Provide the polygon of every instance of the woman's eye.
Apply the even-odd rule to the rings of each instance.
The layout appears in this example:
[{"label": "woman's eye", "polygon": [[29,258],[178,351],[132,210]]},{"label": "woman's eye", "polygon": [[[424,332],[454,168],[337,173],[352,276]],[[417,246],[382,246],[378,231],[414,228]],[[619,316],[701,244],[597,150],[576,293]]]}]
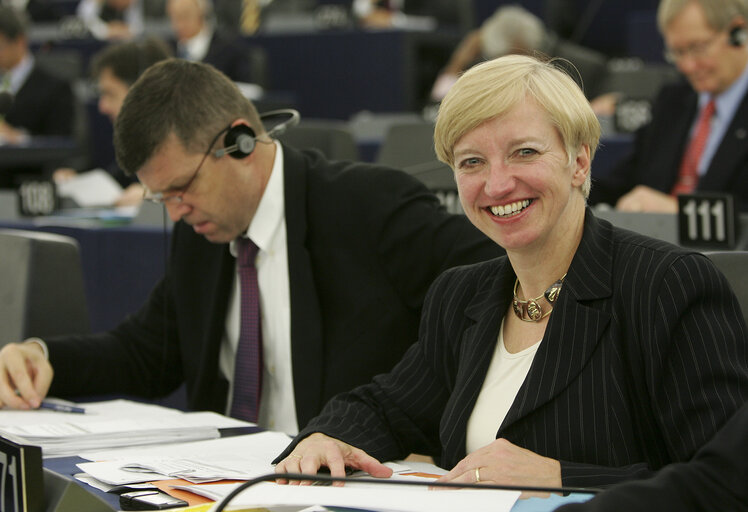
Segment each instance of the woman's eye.
[{"label": "woman's eye", "polygon": [[517,153],[521,156],[532,156],[538,153],[537,152],[536,150],[531,148],[520,148]]},{"label": "woman's eye", "polygon": [[480,160],[477,158],[467,158],[465,159],[460,161],[458,167],[462,169],[474,167],[479,164]]}]

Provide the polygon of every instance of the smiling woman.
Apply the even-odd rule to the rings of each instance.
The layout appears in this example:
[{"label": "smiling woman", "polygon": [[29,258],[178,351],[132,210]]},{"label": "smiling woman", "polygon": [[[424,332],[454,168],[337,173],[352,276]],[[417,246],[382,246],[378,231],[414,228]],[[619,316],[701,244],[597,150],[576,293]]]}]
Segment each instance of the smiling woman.
[{"label": "smiling woman", "polygon": [[[437,156],[454,169],[463,209],[477,227],[506,250],[506,257],[447,271],[431,287],[424,307],[418,341],[389,374],[333,399],[278,458],[277,472],[312,473],[327,465],[333,476],[343,476],[346,466],[363,469],[378,477],[390,473],[379,461],[401,458],[413,451],[434,456],[449,472],[440,480],[543,487],[596,486],[647,476],[669,462],[688,460],[748,397],[747,328],[727,281],[705,256],[619,229],[595,217],[586,207],[591,163],[601,130],[591,107],[575,83],[552,63],[514,54],[483,63],[464,73],[442,102],[434,134]],[[712,340],[720,339],[719,351]]]}]

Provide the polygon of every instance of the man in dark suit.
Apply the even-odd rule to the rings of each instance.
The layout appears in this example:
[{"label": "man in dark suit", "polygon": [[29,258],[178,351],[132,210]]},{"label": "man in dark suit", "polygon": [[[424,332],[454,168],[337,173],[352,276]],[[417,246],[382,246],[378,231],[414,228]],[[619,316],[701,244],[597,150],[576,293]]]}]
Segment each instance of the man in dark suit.
[{"label": "man in dark suit", "polygon": [[257,81],[252,75],[248,48],[236,35],[228,31],[219,32],[215,28],[212,18],[211,2],[207,0],[168,0],[166,8],[176,40],[176,50],[175,54],[179,57],[194,61],[201,61],[212,65],[225,74],[234,81],[251,83]]},{"label": "man in dark suit", "polygon": [[226,412],[233,392],[239,325],[239,286],[235,280],[238,237],[247,237],[260,247],[256,262],[262,320],[262,393],[258,423],[274,430],[294,432],[318,412],[327,399],[389,369],[415,339],[422,302],[429,284],[440,272],[454,265],[491,258],[501,251],[462,216],[448,215],[425,186],[398,170],[348,162],[328,162],[316,151],[297,151],[269,138],[255,109],[230,80],[210,66],[172,58],[152,66],[129,91],[115,125],[115,148],[122,168],[136,173],[151,198],[164,202],[175,224],[167,273],[142,309],[109,332],[77,338],[47,339],[49,364],[42,353],[40,341],[6,345],[0,354],[0,401],[12,407],[34,407],[46,392],[64,396],[119,392],[148,396],[164,395],[186,381],[189,408]]},{"label": "man in dark suit", "polygon": [[748,428],[748,402],[735,414],[707,444],[698,451],[691,461],[667,466],[650,479],[622,484],[613,487],[587,502],[568,505],[555,509],[559,512],[658,512],[664,510],[683,512],[729,511],[734,512],[748,511]]},{"label": "man in dark suit", "polygon": [[[730,192],[734,194],[741,210],[748,211],[748,49],[746,45],[748,4],[745,0],[728,0],[721,2],[706,0],[663,0],[658,7],[658,23],[668,49],[667,55],[689,82],[669,86],[662,90],[653,106],[652,121],[638,132],[633,152],[608,175],[594,183],[591,198],[592,203],[605,202],[627,211],[677,212],[677,194],[692,191]],[[703,139],[696,136],[700,118],[705,118]],[[687,183],[679,177],[689,174],[687,168],[693,168],[693,179]],[[701,115],[712,99],[715,106],[708,116]]]},{"label": "man in dark suit", "polygon": [[0,122],[0,134],[13,138],[12,132],[24,131],[33,135],[71,135],[73,130],[74,110],[74,102],[70,85],[38,65],[29,49],[27,35],[27,21],[24,14],[2,4],[0,8],[0,82],[5,90],[13,94],[13,103],[3,122]]},{"label": "man in dark suit", "polygon": [[[0,123],[0,138],[12,143],[20,141],[27,135],[57,135],[72,136],[75,114],[74,98],[69,84],[38,65],[29,49],[27,35],[27,21],[25,15],[8,6],[0,5],[0,90],[9,92],[13,98],[10,108]],[[5,168],[0,176],[0,182],[4,185],[12,185],[11,173]],[[39,170],[28,169],[38,174]]]}]

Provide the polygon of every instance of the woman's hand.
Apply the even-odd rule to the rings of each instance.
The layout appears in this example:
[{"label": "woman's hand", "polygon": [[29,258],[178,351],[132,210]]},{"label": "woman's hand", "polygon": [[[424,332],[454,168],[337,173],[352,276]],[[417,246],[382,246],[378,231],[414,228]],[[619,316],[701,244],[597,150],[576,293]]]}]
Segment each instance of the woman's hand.
[{"label": "woman's hand", "polygon": [[[291,473],[316,474],[320,467],[325,466],[330,469],[330,475],[334,477],[346,477],[345,469],[349,467],[365,471],[375,477],[387,478],[392,475],[392,470],[361,450],[338,440],[320,433],[314,433],[302,440],[287,457],[277,464],[275,469],[275,473]],[[310,485],[310,481],[289,481],[285,479],[278,479],[276,483],[298,485]],[[342,482],[335,482],[334,485],[342,485]]]},{"label": "woman's hand", "polygon": [[[440,478],[439,482],[472,483],[486,483],[515,486],[562,487],[560,462],[556,460],[541,456],[531,451],[513,444],[502,437],[468,455],[462,460],[448,473]],[[523,493],[523,498],[531,495]]]}]

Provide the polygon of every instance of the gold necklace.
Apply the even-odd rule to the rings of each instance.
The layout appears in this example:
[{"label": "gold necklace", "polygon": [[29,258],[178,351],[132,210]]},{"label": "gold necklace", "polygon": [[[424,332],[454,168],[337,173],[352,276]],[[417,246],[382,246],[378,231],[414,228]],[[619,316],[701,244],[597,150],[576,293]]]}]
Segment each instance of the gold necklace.
[{"label": "gold necklace", "polygon": [[[520,320],[528,322],[537,322],[549,315],[551,312],[560,292],[566,273],[555,282],[541,295],[532,299],[522,300],[518,298],[517,292],[519,281],[516,277],[513,293],[513,299],[512,304],[514,313]],[[542,307],[538,301],[544,297],[551,307],[547,311],[543,311]]]}]

